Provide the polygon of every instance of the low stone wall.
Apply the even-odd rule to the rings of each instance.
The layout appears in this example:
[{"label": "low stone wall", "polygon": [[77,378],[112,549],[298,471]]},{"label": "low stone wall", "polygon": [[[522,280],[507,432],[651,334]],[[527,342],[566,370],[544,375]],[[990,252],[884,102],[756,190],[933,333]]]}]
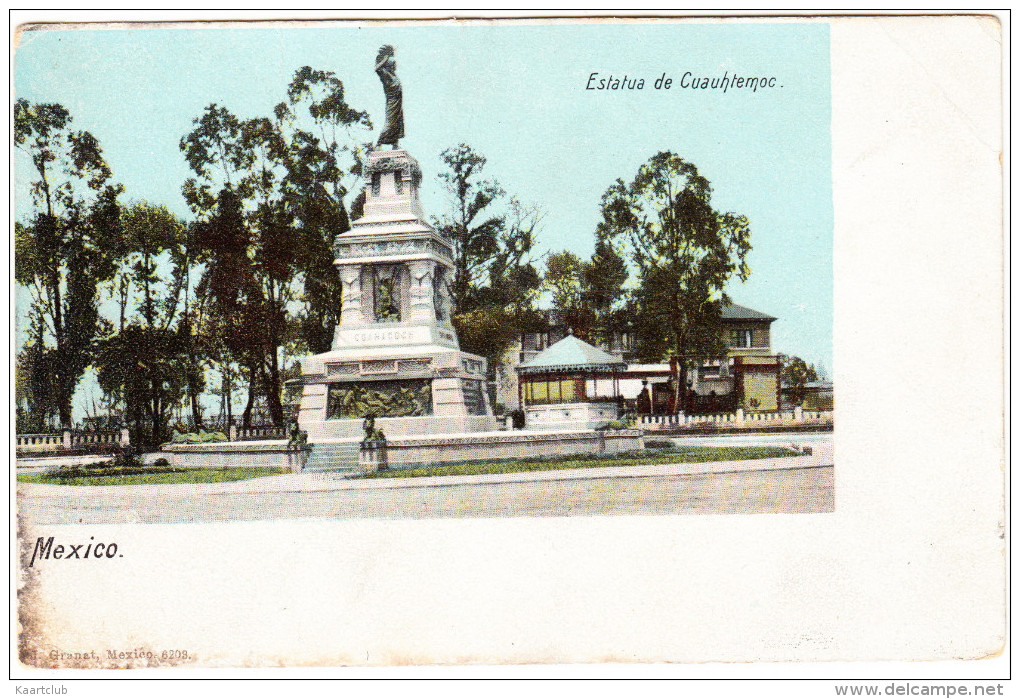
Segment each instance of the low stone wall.
[{"label": "low stone wall", "polygon": [[[635,429],[610,431],[578,430],[567,432],[537,431],[508,431],[420,437],[400,437],[388,440],[384,448],[362,458],[360,464],[337,464],[336,471],[366,472],[384,462],[389,469],[402,469],[462,462],[559,456],[579,454],[613,454],[644,449],[643,431]],[[284,441],[196,443],[162,445],[160,454],[148,456],[166,458],[171,465],[190,468],[221,468],[244,467],[287,468],[295,472],[303,469],[316,445],[300,450],[289,449]],[[322,443],[318,448],[328,448],[331,443]]]},{"label": "low stone wall", "polygon": [[297,449],[289,448],[286,441],[278,440],[269,441],[219,442],[196,444],[164,444],[160,449],[160,454],[173,466],[189,468],[287,468],[294,472],[301,471],[309,456],[309,448]]},{"label": "low stone wall", "polygon": [[397,438],[388,440],[386,448],[386,462],[389,469],[398,469],[437,465],[457,462],[559,456],[578,454],[613,454],[644,449],[643,431],[634,429],[609,431],[578,430],[567,432],[537,431],[516,431],[454,435],[441,435],[424,438]]}]

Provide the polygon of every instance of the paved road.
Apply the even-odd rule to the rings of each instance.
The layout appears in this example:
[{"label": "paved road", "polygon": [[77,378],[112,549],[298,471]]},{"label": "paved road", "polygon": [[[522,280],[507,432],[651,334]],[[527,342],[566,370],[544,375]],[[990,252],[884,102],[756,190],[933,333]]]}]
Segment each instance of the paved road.
[{"label": "paved road", "polygon": [[123,522],[186,522],[310,518],[342,519],[353,518],[420,518],[669,514],[697,513],[830,512],[834,510],[833,467],[817,466],[808,468],[683,475],[468,484],[437,487],[404,487],[311,491],[220,492],[212,493],[163,491],[160,495],[106,494],[98,498],[94,488],[61,486],[60,493],[37,497],[20,484],[18,496],[19,516],[24,524],[118,523]]}]

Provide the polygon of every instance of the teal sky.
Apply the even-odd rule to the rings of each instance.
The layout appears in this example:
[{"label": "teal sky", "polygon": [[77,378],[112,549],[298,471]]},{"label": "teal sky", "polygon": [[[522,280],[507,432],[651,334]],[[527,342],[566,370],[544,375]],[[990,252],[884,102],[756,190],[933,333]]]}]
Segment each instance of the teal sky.
[{"label": "teal sky", "polygon": [[[630,181],[641,164],[660,150],[672,150],[693,163],[713,183],[715,208],[747,215],[752,227],[751,279],[728,289],[735,302],[774,315],[773,350],[798,355],[832,370],[832,218],[828,25],[821,23],[660,23],[527,25],[379,25],[257,26],[25,32],[15,53],[15,97],[63,104],[73,115],[75,128],[90,130],[102,144],[116,180],[126,185],[125,199],[162,203],[186,219],[189,215],[179,189],[190,173],[177,144],[206,106],[218,102],[242,118],[265,115],[281,100],[294,70],[305,65],[335,72],[345,85],[349,103],[370,113],[378,133],[384,119],[382,90],[372,67],[379,45],[394,44],[403,89],[406,137],[400,143],[421,161],[425,176],[422,197],[427,214],[439,215],[446,203],[436,180],[441,150],[464,141],[488,158],[486,173],[523,201],[537,205],[546,214],[537,237],[540,253],[568,248],[585,257],[591,253],[601,194],[617,177]],[[687,70],[695,76],[776,76],[775,89],[722,91],[681,89],[679,80]],[[644,90],[598,91],[584,89],[590,73],[645,78]],[[651,83],[664,72],[674,80],[671,90],[655,91]],[[25,197],[18,197],[18,211],[27,210]],[[16,158],[16,178],[25,164]]]}]

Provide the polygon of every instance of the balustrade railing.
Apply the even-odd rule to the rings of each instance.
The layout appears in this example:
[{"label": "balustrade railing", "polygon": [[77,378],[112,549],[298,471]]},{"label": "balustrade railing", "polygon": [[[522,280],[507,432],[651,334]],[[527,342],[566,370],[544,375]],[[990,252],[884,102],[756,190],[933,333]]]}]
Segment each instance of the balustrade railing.
[{"label": "balustrade railing", "polygon": [[128,429],[71,429],[57,433],[35,434],[21,434],[16,436],[16,454],[23,455],[43,454],[80,451],[105,451],[114,452],[120,447],[131,443]]},{"label": "balustrade railing", "polygon": [[[42,433],[20,434],[16,436],[16,454],[21,457],[67,455],[86,453],[115,453],[119,448],[130,444],[129,429],[72,429],[54,433]],[[225,430],[220,426],[206,425],[206,431],[224,431],[230,441],[280,440],[289,438],[287,426],[257,425],[246,427],[238,425],[228,425]]]},{"label": "balustrade railing", "polygon": [[675,429],[694,426],[714,426],[725,425],[734,427],[765,426],[782,424],[789,425],[804,424],[815,422],[833,421],[833,411],[810,411],[797,408],[791,410],[766,412],[737,410],[731,413],[701,414],[695,415],[640,415],[640,427],[648,431]]},{"label": "balustrade railing", "polygon": [[227,434],[230,441],[251,441],[288,439],[288,428],[284,426],[251,426],[247,427],[231,425]]}]

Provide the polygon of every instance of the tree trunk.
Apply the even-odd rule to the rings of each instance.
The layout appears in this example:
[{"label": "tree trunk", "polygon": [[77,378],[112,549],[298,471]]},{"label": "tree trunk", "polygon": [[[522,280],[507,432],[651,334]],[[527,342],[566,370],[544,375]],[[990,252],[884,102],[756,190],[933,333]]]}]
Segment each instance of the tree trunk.
[{"label": "tree trunk", "polygon": [[674,412],[678,413],[685,412],[687,407],[686,394],[686,388],[687,368],[686,363],[682,361],[678,358],[677,367],[677,385],[675,389]]},{"label": "tree trunk", "polygon": [[194,338],[190,331],[190,323],[188,329],[188,356],[187,379],[187,394],[190,401],[194,429],[198,431],[204,428],[201,405],[199,401],[200,391],[196,386],[201,383],[202,373],[202,369],[200,363],[196,358],[193,349]]},{"label": "tree trunk", "polygon": [[283,426],[283,411],[281,397],[280,375],[277,357],[275,350],[272,354],[272,360],[268,368],[269,372],[268,376],[263,375],[263,382],[271,419],[274,425],[278,427]]},{"label": "tree trunk", "polygon": [[126,275],[122,275],[120,278],[120,287],[119,291],[120,295],[119,324],[119,329],[122,334],[126,323],[126,312],[128,301],[128,288]]},{"label": "tree trunk", "polygon": [[151,442],[150,446],[155,447],[161,443],[162,432],[163,433],[161,403],[159,395],[159,387],[155,381],[150,381],[150,404],[149,408],[151,423]]},{"label": "tree trunk", "polygon": [[194,429],[197,431],[204,429],[201,412],[201,407],[198,400],[199,396],[192,388],[189,383],[189,391],[191,404],[192,418],[194,425]]},{"label": "tree trunk", "polygon": [[249,382],[247,403],[242,415],[242,423],[244,427],[250,427],[251,423],[251,417],[257,390],[258,374],[255,367],[249,367]]},{"label": "tree trunk", "polygon": [[[64,368],[66,359],[65,355],[66,341],[63,325],[62,291],[60,284],[60,269],[55,265],[50,268],[50,277],[51,297],[53,301],[53,329],[57,361],[58,365],[55,369],[56,391],[58,403],[57,407],[62,428],[67,429],[72,426],[72,409],[73,389],[67,390],[68,378],[65,374]],[[52,216],[48,216],[48,224],[52,229],[52,234],[56,237],[56,226]]]},{"label": "tree trunk", "polygon": [[232,410],[232,390],[231,381],[229,375],[229,366],[225,366],[221,379],[221,396],[224,403],[224,408],[223,412],[225,417],[226,422],[224,428],[224,432],[228,432],[233,421]]},{"label": "tree trunk", "polygon": [[145,271],[144,282],[144,313],[147,324],[151,328],[155,327],[155,321],[151,293],[150,280],[151,266],[149,261],[149,257],[147,254],[143,256],[143,263]]},{"label": "tree trunk", "polygon": [[675,361],[677,369],[674,390],[674,413],[686,412],[686,393],[687,363],[684,355],[684,351],[685,338],[683,334],[678,332],[676,335],[676,353],[673,359]]},{"label": "tree trunk", "polygon": [[64,429],[68,429],[72,427],[72,396],[68,395],[64,388],[66,380],[58,374],[58,379],[59,384],[58,389],[59,402],[58,409],[61,427]]}]

